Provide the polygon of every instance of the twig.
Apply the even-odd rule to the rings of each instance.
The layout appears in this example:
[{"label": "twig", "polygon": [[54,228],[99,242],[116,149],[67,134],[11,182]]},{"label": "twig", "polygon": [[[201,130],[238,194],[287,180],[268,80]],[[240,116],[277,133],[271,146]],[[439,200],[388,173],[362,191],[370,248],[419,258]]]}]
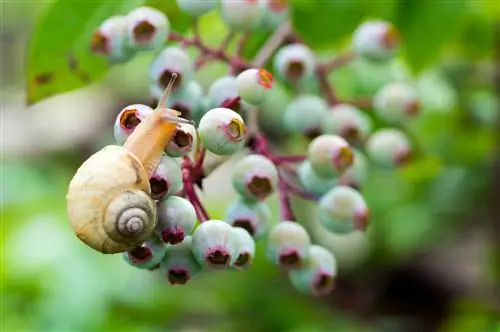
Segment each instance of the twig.
[{"label": "twig", "polygon": [[287,192],[288,189],[286,185],[281,178],[279,181],[278,190],[278,194],[280,205],[280,217],[282,221],[296,221],[296,217],[292,209],[290,198]]},{"label": "twig", "polygon": [[330,105],[335,105],[339,103],[339,101],[332,86],[328,81],[327,77],[328,73],[326,69],[322,66],[317,66],[316,70],[316,74],[318,82],[323,93],[325,98]]},{"label": "twig", "polygon": [[318,65],[320,67],[327,73],[331,72],[332,70],[336,69],[345,65],[354,59],[355,59],[355,53],[351,51],[348,52],[340,54],[332,59],[332,60],[326,62]]},{"label": "twig", "polygon": [[276,50],[285,40],[292,32],[291,24],[288,20],[280,26],[262,47],[252,61],[252,65],[256,68],[263,67],[273,54]]}]

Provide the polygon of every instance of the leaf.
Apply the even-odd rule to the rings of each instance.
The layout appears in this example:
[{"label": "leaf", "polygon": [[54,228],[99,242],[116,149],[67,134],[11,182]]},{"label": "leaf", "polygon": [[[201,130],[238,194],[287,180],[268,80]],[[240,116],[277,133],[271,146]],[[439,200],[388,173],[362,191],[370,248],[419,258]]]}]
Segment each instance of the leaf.
[{"label": "leaf", "polygon": [[444,46],[453,38],[457,36],[466,16],[467,10],[467,0],[442,1],[424,0],[415,1],[411,0],[403,0],[399,7],[399,12],[396,23],[401,32],[402,38],[402,46],[404,56],[414,73],[418,73],[438,58]]},{"label": "leaf", "polygon": [[181,33],[186,31],[190,27],[192,22],[191,18],[178,7],[175,1],[169,0],[146,0],[144,5],[153,7],[161,11],[166,14],[169,20],[171,25],[171,29],[177,32]]}]

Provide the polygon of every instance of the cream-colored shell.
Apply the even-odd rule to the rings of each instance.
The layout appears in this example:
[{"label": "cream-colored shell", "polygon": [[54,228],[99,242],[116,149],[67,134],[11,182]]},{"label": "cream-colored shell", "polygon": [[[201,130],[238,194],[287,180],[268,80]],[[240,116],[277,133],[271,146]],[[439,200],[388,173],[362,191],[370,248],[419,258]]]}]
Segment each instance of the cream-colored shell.
[{"label": "cream-colored shell", "polygon": [[106,254],[111,254],[127,251],[132,249],[140,244],[151,235],[156,225],[156,206],[150,195],[150,188],[149,179],[146,171],[137,158],[126,149],[120,146],[111,145],[104,148],[87,159],[77,171],[70,183],[67,195],[67,211],[71,226],[79,239],[92,248]]}]

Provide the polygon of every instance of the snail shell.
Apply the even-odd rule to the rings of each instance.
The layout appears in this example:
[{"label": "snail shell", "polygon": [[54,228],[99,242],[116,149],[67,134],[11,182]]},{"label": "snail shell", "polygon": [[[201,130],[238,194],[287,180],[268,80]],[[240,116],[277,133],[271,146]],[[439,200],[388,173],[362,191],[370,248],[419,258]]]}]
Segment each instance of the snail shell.
[{"label": "snail shell", "polygon": [[71,226],[79,239],[89,246],[102,253],[111,254],[130,250],[138,246],[151,235],[156,225],[156,206],[150,195],[149,175],[137,157],[124,147],[111,145],[97,152],[84,162],[78,170],[70,183],[67,195],[68,213]]}]

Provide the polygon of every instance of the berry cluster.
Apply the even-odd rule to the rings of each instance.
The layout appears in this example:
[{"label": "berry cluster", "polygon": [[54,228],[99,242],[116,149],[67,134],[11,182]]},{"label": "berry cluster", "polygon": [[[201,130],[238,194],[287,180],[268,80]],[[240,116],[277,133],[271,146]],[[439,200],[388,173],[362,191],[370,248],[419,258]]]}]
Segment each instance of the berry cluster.
[{"label": "berry cluster", "polygon": [[[310,235],[296,220],[290,201],[291,194],[316,201],[320,223],[327,230],[337,234],[365,231],[370,222],[370,210],[361,192],[366,179],[369,164],[392,169],[411,160],[412,150],[410,139],[397,126],[418,114],[419,102],[410,84],[395,82],[384,87],[369,101],[375,115],[371,116],[354,104],[339,99],[326,77],[332,70],[356,57],[378,62],[387,60],[395,54],[400,42],[397,30],[389,23],[382,21],[366,21],[354,32],[351,52],[330,61],[320,62],[313,51],[294,34],[288,22],[288,5],[286,1],[254,0],[187,1],[177,0],[178,7],[195,19],[213,10],[219,10],[222,19],[230,29],[232,37],[242,35],[236,54],[230,55],[226,50],[227,40],[216,50],[204,44],[198,35],[188,38],[171,31],[168,17],[153,8],[141,7],[124,16],[111,17],[98,28],[92,43],[94,51],[107,55],[111,62],[127,60],[139,50],[154,50],[156,54],[149,68],[150,96],[158,107],[167,107],[180,111],[182,117],[193,120],[194,125],[180,123],[150,181],[152,197],[157,201],[158,219],[154,234],[138,248],[124,254],[125,260],[134,267],[161,271],[172,284],[183,284],[199,272],[212,269],[228,269],[243,270],[251,265],[256,249],[255,241],[266,241],[265,257],[285,271],[294,287],[304,293],[315,295],[327,294],[333,289],[337,270],[336,259],[327,249],[311,243]],[[196,192],[207,175],[203,168],[208,153],[220,156],[230,156],[243,150],[250,152],[234,165],[230,180],[239,197],[229,203],[223,220],[211,219]],[[304,155],[279,155],[273,152],[265,135],[259,130],[257,119],[259,108],[266,100],[273,99],[277,83],[289,88],[295,95],[284,111],[283,124],[289,132],[301,135],[309,141]],[[114,133],[117,144],[122,144],[153,108],[147,105],[135,104],[123,108],[116,117]],[[241,52],[247,32],[264,28],[276,31],[251,62],[243,58]],[[226,62],[229,68],[228,74],[215,80],[206,92],[195,80],[195,71],[211,60]],[[281,208],[280,222],[273,224],[270,209],[266,202],[276,192]],[[320,94],[303,93],[303,87],[315,80],[321,88]],[[395,126],[374,130],[373,116]],[[186,51],[187,47],[196,47],[201,53],[193,61]],[[173,78],[172,94],[164,102],[164,91]],[[265,70],[265,63],[274,53],[273,68]]]}]

